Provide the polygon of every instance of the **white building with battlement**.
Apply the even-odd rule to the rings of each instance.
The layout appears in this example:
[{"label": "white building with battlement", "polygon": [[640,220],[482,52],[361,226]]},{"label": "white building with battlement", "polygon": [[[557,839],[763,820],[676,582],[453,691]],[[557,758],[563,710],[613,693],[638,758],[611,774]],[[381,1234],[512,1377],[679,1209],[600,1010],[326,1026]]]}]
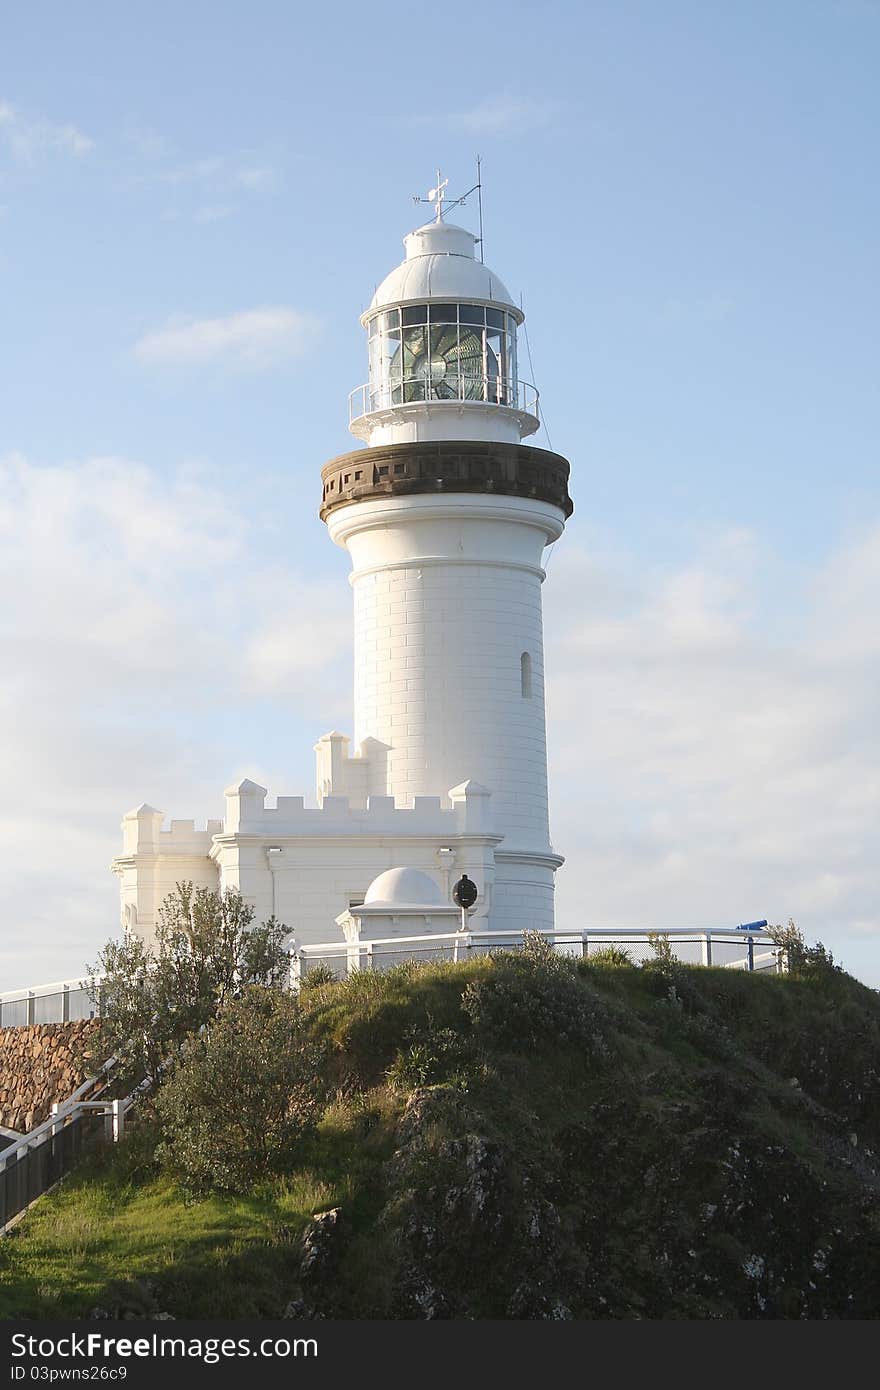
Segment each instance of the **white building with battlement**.
[{"label": "white building with battlement", "polygon": [[[369,381],[350,396],[350,428],[363,446],[324,465],[321,512],[332,541],[349,551],[354,605],[354,737],[328,732],[316,745],[316,805],[283,794],[267,806],[268,790],[246,779],[225,792],[225,816],[197,831],[193,821],[173,820],[163,829],[163,813],[143,804],[123,818],[123,851],[111,866],[120,878],[123,926],[150,939],[162,900],[181,879],[214,889],[236,888],[254,908],[258,922],[275,914],[302,944],[355,935],[372,916],[394,928],[395,893],[411,896],[421,882],[425,903],[399,901],[400,916],[448,930],[451,885],[465,871],[479,887],[474,926],[480,930],[554,927],[554,874],[563,861],[551,845],[548,810],[541,588],[543,551],[560,536],[571,510],[566,459],[521,442],[539,428],[537,392],[517,375],[517,334],[524,317],[501,281],[475,256],[476,237],[443,221],[440,200],[436,219],[405,237],[406,258],[382,283],[361,321],[369,340]],[[369,891],[379,874],[390,900]]]}]

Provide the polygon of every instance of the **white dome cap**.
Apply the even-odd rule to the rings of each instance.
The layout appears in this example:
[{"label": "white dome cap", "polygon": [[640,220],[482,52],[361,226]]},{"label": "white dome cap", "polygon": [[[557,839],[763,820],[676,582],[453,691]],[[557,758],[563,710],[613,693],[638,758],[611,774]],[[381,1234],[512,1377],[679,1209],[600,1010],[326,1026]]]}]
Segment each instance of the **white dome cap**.
[{"label": "white dome cap", "polygon": [[518,322],[522,322],[523,316],[504,284],[487,266],[475,259],[476,236],[465,229],[442,221],[429,223],[408,234],[404,239],[407,258],[382,281],[361,321],[365,322],[377,310],[388,306],[434,299],[503,305],[514,314]]},{"label": "white dome cap", "polygon": [[397,867],[384,871],[372,881],[365,895],[365,906],[393,905],[400,906],[422,906],[441,905],[444,900],[436,883],[424,872],[408,867]]}]

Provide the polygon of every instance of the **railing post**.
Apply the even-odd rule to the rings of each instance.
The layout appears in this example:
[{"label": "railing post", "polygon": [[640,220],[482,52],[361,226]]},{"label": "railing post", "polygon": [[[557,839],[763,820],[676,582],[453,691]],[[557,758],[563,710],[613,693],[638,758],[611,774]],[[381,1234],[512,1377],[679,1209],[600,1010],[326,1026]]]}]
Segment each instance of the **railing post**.
[{"label": "railing post", "polygon": [[707,967],[712,965],[712,943],[710,934],[708,931],[703,934],[702,943],[702,964]]},{"label": "railing post", "polygon": [[366,968],[371,971],[374,969],[373,960],[373,941],[366,942],[366,955],[367,963]]},{"label": "railing post", "polygon": [[61,1021],[67,1024],[70,1020],[70,986],[66,982],[62,987],[62,994]]},{"label": "railing post", "polygon": [[112,1134],[113,1142],[118,1143],[122,1138],[124,1134],[125,1118],[125,1101],[120,1099],[116,1099],[111,1102]]},{"label": "railing post", "polygon": [[754,969],[754,941],[750,933],[747,946],[748,958],[748,970],[753,973]]},{"label": "railing post", "polygon": [[34,991],[30,990],[27,993],[26,1016],[26,1023],[28,1027],[34,1025],[35,1019],[35,1002],[36,996]]},{"label": "railing post", "polygon": [[289,989],[293,994],[298,995],[301,988],[302,972],[301,959],[298,951],[292,951],[289,957]]}]

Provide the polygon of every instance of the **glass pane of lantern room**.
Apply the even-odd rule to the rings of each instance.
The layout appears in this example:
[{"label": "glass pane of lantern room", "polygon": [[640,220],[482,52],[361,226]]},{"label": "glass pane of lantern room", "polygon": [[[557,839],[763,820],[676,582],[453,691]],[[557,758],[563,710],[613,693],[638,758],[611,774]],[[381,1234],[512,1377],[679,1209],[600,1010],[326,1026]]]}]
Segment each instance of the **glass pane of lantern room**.
[{"label": "glass pane of lantern room", "polygon": [[407,402],[425,400],[425,393],[427,360],[426,341],[427,330],[423,325],[403,328],[403,400]]},{"label": "glass pane of lantern room", "polygon": [[382,339],[377,336],[371,336],[369,340],[369,380],[371,409],[381,408],[382,366]]},{"label": "glass pane of lantern room", "polygon": [[399,403],[401,396],[402,370],[403,369],[401,332],[399,328],[383,334],[381,341],[382,347],[381,383],[383,399],[386,404],[393,402]]},{"label": "glass pane of lantern room", "polygon": [[433,323],[439,323],[456,324],[458,317],[458,304],[431,303],[430,307],[430,321]]},{"label": "glass pane of lantern room", "polygon": [[501,331],[489,328],[486,333],[486,359],[487,399],[497,404],[506,404],[506,397],[502,366],[503,356],[502,345],[504,336]]},{"label": "glass pane of lantern room", "polygon": [[459,346],[459,358],[461,377],[461,397],[468,400],[483,400],[486,396],[486,372],[484,348],[484,330],[461,323],[460,327]]},{"label": "glass pane of lantern room", "polygon": [[434,399],[453,399],[459,397],[459,376],[458,329],[456,324],[436,323],[431,322],[427,374],[429,385],[429,398]]}]

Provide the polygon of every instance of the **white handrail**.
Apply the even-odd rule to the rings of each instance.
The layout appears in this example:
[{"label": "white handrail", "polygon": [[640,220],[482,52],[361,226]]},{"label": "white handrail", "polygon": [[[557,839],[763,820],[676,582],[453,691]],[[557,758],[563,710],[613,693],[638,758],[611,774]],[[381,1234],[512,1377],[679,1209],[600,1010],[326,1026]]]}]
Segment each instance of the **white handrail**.
[{"label": "white handrail", "polygon": [[[455,378],[456,394],[447,398],[438,395],[429,378],[422,376],[408,377],[374,386],[364,382],[349,393],[349,412],[350,424],[368,414],[412,404],[443,405],[482,405],[489,404],[523,412],[539,418],[539,392],[532,384],[520,378],[504,378],[497,375],[463,374]],[[411,398],[405,399],[404,387],[415,388]],[[483,394],[476,396],[470,393],[479,387]]]},{"label": "white handrail", "polygon": [[[579,930],[535,929],[527,934],[537,934],[559,943],[588,942],[597,939],[648,942],[651,936],[668,937],[686,943],[698,943],[704,941],[706,937],[728,941],[772,943],[772,938],[765,933],[757,931],[746,932],[737,928],[596,928]],[[405,937],[373,938],[359,942],[348,942],[303,943],[296,948],[296,953],[303,957],[334,952],[344,955],[348,952],[366,947],[397,946],[421,943],[460,942],[464,936],[480,944],[495,942],[499,944],[521,940],[525,933],[519,930],[505,931],[491,930],[445,933],[434,933]]]},{"label": "white handrail", "polygon": [[85,978],[81,977],[20,988],[16,990],[0,991],[0,1004],[18,1002],[33,997],[39,998],[56,993],[61,993],[65,990],[87,990],[100,980],[101,976],[91,976]]},{"label": "white handrail", "polygon": [[113,1102],[91,1102],[81,1099],[99,1084],[106,1084],[107,1074],[116,1064],[117,1059],[113,1057],[101,1067],[96,1075],[89,1078],[78,1087],[67,1100],[59,1104],[49,1118],[21,1137],[19,1141],[0,1151],[0,1171],[7,1167],[11,1161],[18,1159],[29,1149],[43,1142],[54,1134],[59,1125],[76,1118],[79,1112],[87,1108],[91,1109],[98,1105],[107,1105]]}]

